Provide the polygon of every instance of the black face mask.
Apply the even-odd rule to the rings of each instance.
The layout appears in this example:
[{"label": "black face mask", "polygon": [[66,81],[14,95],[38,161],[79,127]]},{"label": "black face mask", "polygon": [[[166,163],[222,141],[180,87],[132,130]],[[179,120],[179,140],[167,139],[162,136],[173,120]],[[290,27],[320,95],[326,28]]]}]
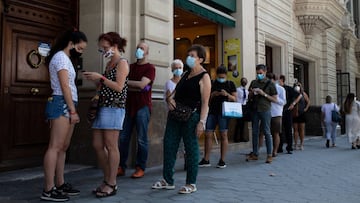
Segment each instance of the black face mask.
[{"label": "black face mask", "polygon": [[70,56],[73,58],[78,58],[83,54],[79,52],[74,48],[71,48],[73,49],[70,49]]},{"label": "black face mask", "polygon": [[241,84],[244,88],[247,84],[246,82],[242,82]]}]

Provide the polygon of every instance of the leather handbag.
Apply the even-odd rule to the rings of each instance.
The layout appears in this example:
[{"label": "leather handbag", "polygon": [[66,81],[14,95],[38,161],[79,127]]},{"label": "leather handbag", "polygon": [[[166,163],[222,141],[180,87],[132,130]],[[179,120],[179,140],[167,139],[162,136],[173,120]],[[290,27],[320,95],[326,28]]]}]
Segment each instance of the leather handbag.
[{"label": "leather handbag", "polygon": [[91,100],[90,106],[89,106],[87,114],[87,121],[90,123],[92,123],[95,119],[96,118],[99,106],[99,95],[95,95]]},{"label": "leather handbag", "polygon": [[178,102],[176,102],[176,108],[175,106],[174,110],[170,110],[168,113],[168,118],[174,120],[182,122],[184,122],[188,121],[192,114],[195,110],[188,106],[182,104]]}]

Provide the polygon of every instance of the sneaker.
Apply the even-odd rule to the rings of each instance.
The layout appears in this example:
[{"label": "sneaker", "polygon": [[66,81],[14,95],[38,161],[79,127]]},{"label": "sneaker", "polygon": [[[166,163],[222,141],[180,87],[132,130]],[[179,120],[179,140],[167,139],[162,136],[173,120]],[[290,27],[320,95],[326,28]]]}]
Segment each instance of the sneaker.
[{"label": "sneaker", "polygon": [[118,167],[117,174],[117,176],[125,176],[125,169],[121,167]]},{"label": "sneaker", "polygon": [[246,161],[255,160],[253,161],[258,160],[258,156],[253,153],[251,153],[246,157]]},{"label": "sneaker", "polygon": [[265,163],[271,163],[272,161],[272,155],[268,155]]},{"label": "sneaker", "polygon": [[330,144],[330,140],[328,138],[326,141],[326,148],[329,148]]},{"label": "sneaker", "polygon": [[210,167],[211,165],[208,159],[208,161],[207,161],[203,158],[199,163],[199,167]]},{"label": "sneaker", "polygon": [[132,175],[131,178],[142,178],[144,175],[144,170],[137,166],[135,171]]},{"label": "sneaker", "polygon": [[219,168],[225,168],[226,166],[225,162],[221,159],[220,159],[216,167]]},{"label": "sneaker", "polygon": [[80,191],[76,189],[74,189],[70,183],[64,183],[64,184],[58,187],[57,188],[58,191],[65,195],[73,196],[75,195],[79,195],[80,193]]},{"label": "sneaker", "polygon": [[50,191],[47,192],[44,190],[41,197],[39,198],[42,200],[50,201],[61,202],[68,201],[69,199],[70,198],[66,195],[62,194],[63,193],[59,191],[55,188],[57,187],[53,187]]}]

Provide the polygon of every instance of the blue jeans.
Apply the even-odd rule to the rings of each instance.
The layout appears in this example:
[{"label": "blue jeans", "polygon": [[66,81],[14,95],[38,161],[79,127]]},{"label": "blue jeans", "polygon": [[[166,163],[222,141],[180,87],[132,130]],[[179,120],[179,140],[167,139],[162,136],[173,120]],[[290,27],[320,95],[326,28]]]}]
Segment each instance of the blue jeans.
[{"label": "blue jeans", "polygon": [[129,148],[132,132],[134,126],[136,127],[137,137],[137,149],[136,162],[135,167],[139,167],[144,171],[146,167],[146,163],[148,156],[148,138],[147,136],[148,126],[150,118],[150,114],[149,107],[145,106],[138,110],[135,117],[130,117],[129,113],[126,113],[124,121],[123,129],[120,133],[119,145],[120,155],[120,165],[123,169],[127,169],[126,163],[128,158]]},{"label": "blue jeans", "polygon": [[326,132],[326,139],[329,140],[331,139],[333,145],[334,143],[335,145],[336,139],[336,131],[337,123],[331,122],[325,122]]},{"label": "blue jeans", "polygon": [[259,126],[260,128],[259,122],[263,123],[262,124],[262,132],[264,132],[266,142],[267,154],[270,155],[272,154],[272,138],[270,129],[271,117],[271,111],[269,110],[270,111],[260,112],[255,112],[253,113],[252,124],[252,136],[253,154],[258,155],[259,134]]}]

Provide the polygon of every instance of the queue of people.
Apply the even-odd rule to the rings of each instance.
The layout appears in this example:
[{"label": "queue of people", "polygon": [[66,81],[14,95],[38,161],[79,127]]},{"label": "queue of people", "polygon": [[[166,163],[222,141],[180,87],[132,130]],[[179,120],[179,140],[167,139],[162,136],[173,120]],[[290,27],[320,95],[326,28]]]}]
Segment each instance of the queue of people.
[{"label": "queue of people", "polygon": [[[227,79],[227,68],[223,66],[217,67],[215,80],[211,81],[209,73],[203,66],[206,54],[204,47],[196,44],[188,49],[186,63],[189,71],[184,71],[184,64],[178,58],[171,63],[173,77],[165,83],[164,98],[168,115],[163,143],[163,177],[152,185],[152,189],[175,189],[174,168],[179,147],[183,148],[185,161],[186,181],[179,191],[182,195],[197,192],[197,183],[198,168],[210,166],[210,155],[213,137],[217,126],[220,133],[220,156],[216,168],[226,168],[225,163],[228,141],[229,118],[222,114],[223,102],[237,102],[241,104],[244,111],[249,112],[252,129],[252,152],[246,156],[246,161],[255,161],[259,159],[259,150],[264,136],[266,145],[266,163],[271,163],[278,153],[283,153],[283,144],[287,143],[286,150],[289,155],[294,150],[304,150],[305,115],[310,105],[310,98],[298,82],[292,87],[285,85],[285,78],[282,74],[278,79],[273,73],[268,73],[266,65],[260,64],[256,66],[256,79],[252,80],[247,90],[247,78],[241,78],[241,86],[237,88],[233,82]],[[131,136],[135,127],[137,144],[135,171],[131,174],[132,179],[144,177],[148,155],[148,127],[152,108],[151,91],[155,76],[155,66],[148,62],[149,45],[141,41],[136,48],[136,62],[130,65],[122,55],[125,51],[126,40],[115,32],[107,32],[100,35],[98,39],[99,52],[108,60],[104,73],[83,71],[84,78],[93,82],[97,85],[98,108],[96,116],[91,125],[93,132],[93,144],[103,176],[103,181],[92,191],[99,199],[117,194],[117,176],[125,176]],[[41,199],[51,201],[68,201],[70,195],[77,195],[81,192],[64,180],[65,153],[69,145],[75,124],[81,122],[76,110],[77,102],[77,89],[74,83],[75,73],[71,60],[80,56],[86,47],[87,41],[85,34],[79,31],[68,30],[56,41],[47,58],[53,95],[49,97],[46,108],[46,115],[51,125],[49,146],[44,157],[45,184]],[[346,132],[353,149],[360,148],[360,139],[358,135],[360,123],[360,102],[356,101],[354,94],[348,94],[343,109],[346,119]],[[336,147],[336,138],[335,134],[337,123],[332,118],[333,111],[340,112],[340,108],[328,96],[322,108],[321,120],[326,130],[326,147]],[[234,141],[248,141],[244,138],[245,118],[237,118]],[[199,162],[199,147],[198,138],[203,134],[205,135],[204,146],[204,156]]]}]

